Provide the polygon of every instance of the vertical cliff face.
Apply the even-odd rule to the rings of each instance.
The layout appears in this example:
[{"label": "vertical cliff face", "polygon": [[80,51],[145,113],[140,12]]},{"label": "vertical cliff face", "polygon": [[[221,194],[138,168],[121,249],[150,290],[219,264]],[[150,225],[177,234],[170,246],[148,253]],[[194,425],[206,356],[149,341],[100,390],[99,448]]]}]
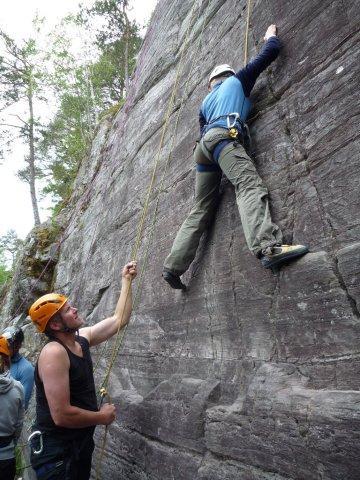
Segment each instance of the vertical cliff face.
[{"label": "vertical cliff face", "polygon": [[[198,133],[197,113],[206,91],[207,77],[215,63],[227,63],[242,67],[247,1],[223,0],[202,1],[160,0],[141,51],[127,102],[116,118],[101,125],[91,156],[80,170],[73,198],[73,206],[62,242],[56,272],[55,289],[68,294],[91,325],[113,312],[120,286],[120,269],[130,256],[176,78],[179,82],[165,135],[138,262],[146,267],[139,294],[139,301],[111,374],[109,390],[113,400],[120,405],[117,423],[110,427],[101,478],[129,480],[282,480],[358,480],[360,468],[359,441],[360,240],[358,111],[358,63],[356,57],[359,17],[356,2],[328,1],[287,2],[283,0],[253,1],[249,39],[251,54],[255,54],[268,24],[276,22],[284,47],[279,58],[259,79],[253,92],[254,106],[250,123],[255,163],[270,192],[273,218],[282,228],[288,241],[309,244],[312,253],[282,269],[277,277],[264,270],[247,249],[231,185],[223,180],[221,200],[214,224],[201,243],[197,258],[184,278],[190,287],[186,293],[172,291],[161,280],[162,263],[193,200],[195,170],[191,150]],[[99,382],[103,378],[112,346],[94,355]],[[169,166],[165,168],[171,150]]]}]

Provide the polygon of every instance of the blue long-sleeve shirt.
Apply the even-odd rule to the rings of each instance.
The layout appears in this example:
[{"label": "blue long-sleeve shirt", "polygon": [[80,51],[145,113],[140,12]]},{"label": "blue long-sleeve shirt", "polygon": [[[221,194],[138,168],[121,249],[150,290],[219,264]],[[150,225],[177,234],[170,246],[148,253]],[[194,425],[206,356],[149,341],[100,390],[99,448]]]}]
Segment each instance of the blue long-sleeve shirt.
[{"label": "blue long-sleeve shirt", "polygon": [[216,120],[218,117],[227,115],[235,112],[239,113],[241,120],[245,122],[248,116],[251,106],[249,97],[252,89],[258,77],[277,57],[281,47],[281,43],[277,36],[272,36],[266,42],[258,54],[245,67],[241,69],[234,75],[215,85],[212,90],[205,98],[202,104],[199,115],[200,133],[202,135],[211,128],[218,127],[226,128],[226,118]]},{"label": "blue long-sleeve shirt", "polygon": [[11,359],[10,373],[12,378],[13,378],[21,383],[24,389],[25,399],[25,410],[27,409],[31,396],[33,388],[34,382],[34,368],[32,364],[20,354],[16,353]]}]

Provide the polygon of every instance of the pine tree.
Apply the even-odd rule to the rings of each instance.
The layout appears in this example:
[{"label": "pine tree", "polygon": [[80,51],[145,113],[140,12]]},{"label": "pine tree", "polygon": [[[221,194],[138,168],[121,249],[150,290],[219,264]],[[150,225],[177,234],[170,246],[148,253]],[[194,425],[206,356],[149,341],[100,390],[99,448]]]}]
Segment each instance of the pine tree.
[{"label": "pine tree", "polygon": [[[37,145],[38,139],[37,130],[39,123],[35,113],[36,103],[41,100],[41,82],[44,75],[41,69],[38,50],[34,39],[25,40],[19,45],[3,31],[0,29],[0,38],[3,53],[0,57],[0,82],[1,86],[0,95],[1,109],[2,113],[15,118],[13,123],[3,120],[0,124],[3,128],[5,141],[2,146],[2,154],[10,148],[14,139],[21,138],[28,147],[28,154],[25,158],[27,167],[19,172],[19,178],[29,184],[35,226],[40,225],[40,220],[36,187],[36,179],[42,174],[37,162]],[[21,110],[22,114],[8,113],[11,107],[17,107],[16,111]]]}]

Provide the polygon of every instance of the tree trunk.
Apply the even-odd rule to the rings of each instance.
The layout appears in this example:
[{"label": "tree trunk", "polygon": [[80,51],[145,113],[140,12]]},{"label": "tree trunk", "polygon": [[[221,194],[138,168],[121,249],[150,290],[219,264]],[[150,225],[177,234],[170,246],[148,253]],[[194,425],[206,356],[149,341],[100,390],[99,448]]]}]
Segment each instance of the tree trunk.
[{"label": "tree trunk", "polygon": [[40,219],[36,194],[35,181],[36,177],[35,162],[34,132],[34,123],[33,100],[33,85],[32,72],[30,71],[29,85],[28,94],[28,101],[30,117],[29,120],[29,156],[28,160],[29,168],[29,182],[32,205],[35,226],[40,225]]}]

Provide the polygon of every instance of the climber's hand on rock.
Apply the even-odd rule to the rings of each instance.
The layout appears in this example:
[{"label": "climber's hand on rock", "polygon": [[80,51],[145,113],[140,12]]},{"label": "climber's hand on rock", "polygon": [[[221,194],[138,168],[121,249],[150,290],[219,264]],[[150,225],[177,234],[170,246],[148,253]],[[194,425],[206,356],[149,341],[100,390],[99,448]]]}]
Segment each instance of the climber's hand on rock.
[{"label": "climber's hand on rock", "polygon": [[264,37],[264,41],[267,41],[270,37],[278,35],[277,34],[277,26],[274,24],[273,24],[268,27]]},{"label": "climber's hand on rock", "polygon": [[123,278],[128,280],[132,280],[136,277],[137,273],[137,265],[136,261],[132,261],[132,262],[127,263],[124,267],[122,271],[122,276]]}]

